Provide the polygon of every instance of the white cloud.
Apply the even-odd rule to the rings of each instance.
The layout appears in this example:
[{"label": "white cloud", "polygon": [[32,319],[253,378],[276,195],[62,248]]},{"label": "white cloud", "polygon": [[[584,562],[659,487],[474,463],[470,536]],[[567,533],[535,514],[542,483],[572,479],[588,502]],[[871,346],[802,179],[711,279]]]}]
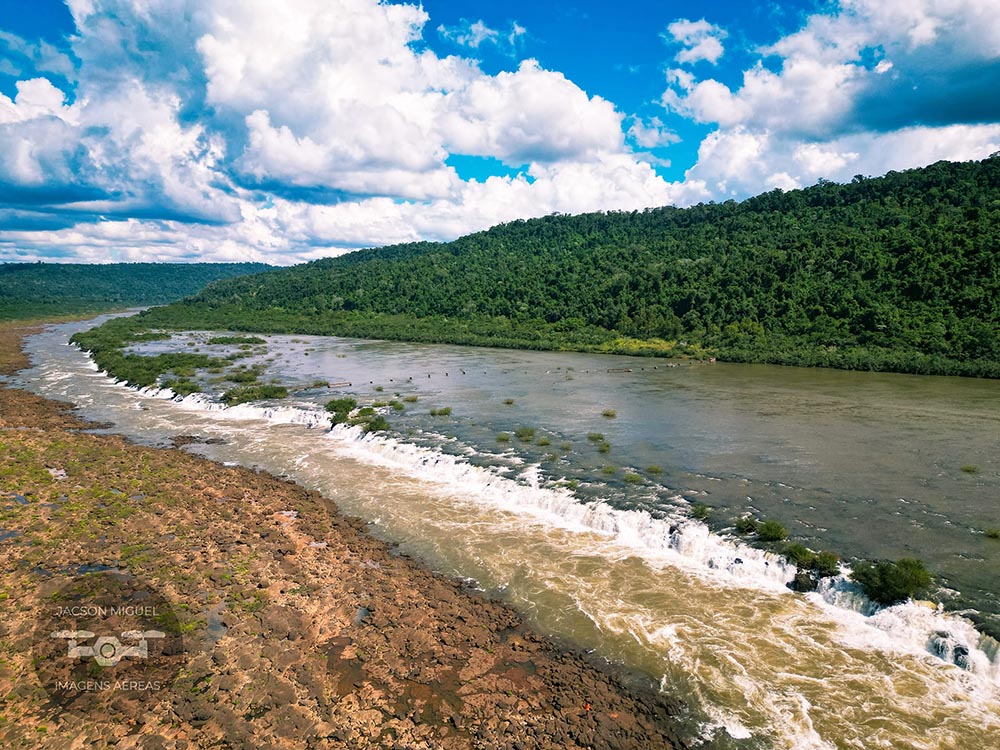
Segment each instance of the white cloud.
[{"label": "white cloud", "polygon": [[[9,59],[23,74],[13,98],[0,96],[0,217],[17,219],[0,232],[0,259],[69,251],[84,259],[257,259],[291,262],[357,248],[422,238],[449,239],[502,221],[557,212],[639,208],[745,196],[773,187],[786,188],[946,160],[980,158],[1000,148],[995,84],[1000,70],[1000,18],[993,0],[844,0],[766,49],[737,85],[720,74],[702,79],[680,66],[667,71],[663,105],[673,114],[715,127],[700,145],[697,162],[679,183],[667,183],[652,168],[666,163],[647,151],[677,142],[678,119],[626,116],[614,104],[532,59],[492,76],[466,56],[437,54],[422,43],[429,13],[416,3],[351,0],[68,0],[78,27],[70,56],[0,34],[0,46],[29,50]],[[680,65],[719,61],[727,33],[706,21],[679,20],[665,32]],[[452,153],[500,160],[515,170],[514,176],[463,181],[447,161]],[[527,34],[521,25],[495,29],[480,21],[468,24],[467,49],[520,44]],[[65,71],[39,72],[42,58]]]},{"label": "white cloud", "polygon": [[668,26],[663,38],[667,41],[681,44],[684,48],[675,57],[676,62],[683,64],[691,64],[701,61],[706,61],[715,65],[725,52],[721,41],[728,36],[726,31],[720,27],[712,24],[704,19],[693,21],[686,19],[679,19]]},{"label": "white cloud", "polygon": [[637,117],[632,119],[632,123],[627,131],[627,135],[635,144],[641,148],[651,149],[669,145],[680,141],[679,136],[664,125],[660,118],[654,117],[647,120]]},{"label": "white cloud", "polygon": [[1000,124],[978,126],[914,127],[883,134],[860,133],[842,136],[822,143],[804,143],[794,138],[770,132],[755,132],[741,126],[712,133],[701,143],[697,164],[688,171],[687,180],[699,179],[718,198],[747,196],[774,187],[809,186],[821,178],[841,182],[850,181],[855,174],[879,175],[891,170],[901,170],[942,160],[963,161],[982,158],[1000,149]]},{"label": "white cloud", "polygon": [[441,103],[439,126],[444,143],[450,152],[495,157],[513,165],[536,161],[548,162],[571,158],[575,159],[623,149],[622,116],[611,103],[599,97],[591,97],[560,73],[544,70],[535,60],[526,60],[513,72],[502,72],[495,76],[478,76],[466,85],[446,95]]},{"label": "white cloud", "polygon": [[441,36],[459,45],[475,49],[485,42],[496,42],[500,38],[500,32],[489,27],[481,19],[473,22],[464,20],[452,28],[441,24],[437,29]]},{"label": "white cloud", "polygon": [[[77,248],[84,258],[139,258],[150,245],[163,257],[262,257],[289,262],[322,253],[424,237],[446,239],[516,217],[612,208],[642,208],[704,195],[703,185],[671,186],[626,145],[621,114],[610,101],[588,94],[562,74],[527,59],[515,69],[488,76],[473,59],[438,55],[418,45],[429,17],[421,6],[358,0],[70,0],[78,31],[73,50],[80,61],[76,102],[68,108],[61,91],[46,80],[22,82],[15,100],[0,100],[0,118],[10,130],[0,144],[0,178],[49,194],[60,207],[49,231],[0,231],[0,249],[32,244]],[[463,181],[445,161],[451,153],[495,158],[524,170],[513,177]],[[658,121],[632,121],[631,141],[668,143],[674,136]],[[516,22],[507,33],[469,25],[480,43],[515,43],[527,34]],[[336,203],[321,206],[306,202],[316,196]],[[81,217],[73,227],[59,229],[73,216]]]},{"label": "white cloud", "polygon": [[441,37],[452,42],[457,45],[477,51],[483,44],[490,44],[502,52],[511,56],[515,55],[527,34],[527,29],[516,21],[511,22],[509,29],[505,32],[490,27],[481,19],[473,22],[463,18],[459,23],[453,26],[439,25],[437,30]]}]

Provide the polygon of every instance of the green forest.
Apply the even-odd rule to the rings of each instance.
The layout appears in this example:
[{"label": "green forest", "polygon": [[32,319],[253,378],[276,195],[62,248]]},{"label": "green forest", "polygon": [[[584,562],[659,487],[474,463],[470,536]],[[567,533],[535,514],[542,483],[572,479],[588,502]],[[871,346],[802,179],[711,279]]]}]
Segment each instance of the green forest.
[{"label": "green forest", "polygon": [[717,357],[721,360],[1000,378],[1000,154],[979,162],[947,163],[839,184],[824,181],[805,190],[768,192],[745,201],[543,218],[511,222],[446,243],[415,243],[355,252],[344,256],[217,282],[189,299],[144,313],[136,328],[169,327],[322,334],[547,349],[567,349],[662,356]]},{"label": "green forest", "polygon": [[212,282],[240,275],[265,271],[269,266],[257,263],[198,263],[190,264],[134,263],[102,264],[19,263],[0,265],[0,320],[38,318],[168,303],[190,295]]}]

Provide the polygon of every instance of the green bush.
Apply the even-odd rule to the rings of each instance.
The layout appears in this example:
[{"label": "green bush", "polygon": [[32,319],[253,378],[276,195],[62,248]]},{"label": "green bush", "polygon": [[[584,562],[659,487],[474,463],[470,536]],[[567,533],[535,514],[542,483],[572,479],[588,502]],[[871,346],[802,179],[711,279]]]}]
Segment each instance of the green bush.
[{"label": "green bush", "polygon": [[810,568],[815,560],[816,554],[800,543],[789,543],[782,549],[782,553],[786,558],[800,567],[806,568]]},{"label": "green bush", "polygon": [[747,515],[736,520],[735,527],[738,533],[743,534],[747,534],[756,533],[759,525],[758,521],[751,516]]},{"label": "green bush", "polygon": [[602,412],[602,416],[608,418],[616,418],[617,414],[614,409],[604,409]]},{"label": "green bush", "polygon": [[169,389],[178,395],[183,396],[201,392],[201,387],[196,383],[184,378],[165,380],[161,386]]},{"label": "green bush", "polygon": [[875,561],[863,561],[854,566],[850,577],[860,585],[868,598],[880,604],[891,605],[907,600],[925,592],[931,582],[931,576],[922,561],[912,558],[903,558],[895,562],[887,560]]},{"label": "green bush", "polygon": [[985,536],[992,539],[1000,539],[1000,528],[989,528],[985,530]]},{"label": "green bush", "polygon": [[513,405],[515,400],[511,398],[507,398],[503,400],[504,405]]},{"label": "green bush", "polygon": [[663,473],[663,469],[658,465],[651,465],[646,468],[646,472],[651,475],[659,475]]},{"label": "green bush", "polygon": [[452,411],[451,407],[443,407],[435,409],[431,409],[429,413],[432,416],[447,416],[451,415]]},{"label": "green bush", "polygon": [[324,408],[331,414],[331,423],[334,425],[348,421],[351,411],[356,408],[357,404],[355,399],[348,397],[329,400]]},{"label": "green bush", "polygon": [[760,541],[771,542],[782,541],[788,537],[788,532],[785,526],[778,522],[773,520],[768,520],[759,524],[757,528],[757,536]]},{"label": "green bush", "polygon": [[414,395],[409,395],[405,397],[404,396],[403,401],[407,403],[416,403],[418,400],[418,396]]},{"label": "green bush", "polygon": [[248,402],[269,399],[283,399],[289,395],[286,387],[274,385],[250,385],[227,390],[222,397],[222,401],[230,406]]},{"label": "green bush", "polygon": [[836,575],[840,573],[839,560],[839,556],[832,552],[828,551],[821,551],[815,555],[811,566],[817,573],[820,577],[827,577]]},{"label": "green bush", "polygon": [[385,431],[390,429],[390,425],[384,416],[376,414],[363,424],[364,432]]},{"label": "green bush", "polygon": [[543,447],[548,446],[552,443],[548,437],[542,436],[537,440],[536,445]]},{"label": "green bush", "polygon": [[514,434],[521,440],[527,442],[534,439],[535,431],[533,428],[527,427],[518,427]]},{"label": "green bush", "polygon": [[970,464],[960,466],[960,470],[965,473],[972,474],[978,473],[978,466]]},{"label": "green bush", "polygon": [[708,519],[710,514],[710,507],[702,503],[694,503],[690,509],[690,515],[694,518],[698,520],[704,521]]},{"label": "green bush", "polygon": [[625,474],[623,478],[626,483],[635,484],[642,483],[643,479],[640,475],[635,473],[630,472]]},{"label": "green bush", "polygon": [[605,454],[609,452],[611,448],[610,444],[605,441],[601,441],[597,446],[598,451],[603,454]]},{"label": "green bush", "polygon": [[597,443],[605,440],[604,434],[599,432],[590,432],[587,437],[588,441]]},{"label": "green bush", "polygon": [[257,337],[229,336],[217,336],[209,339],[207,343],[210,345],[250,345],[267,344],[264,339]]},{"label": "green bush", "polygon": [[509,443],[511,439],[510,433],[502,432],[496,436],[496,441],[500,443]]}]

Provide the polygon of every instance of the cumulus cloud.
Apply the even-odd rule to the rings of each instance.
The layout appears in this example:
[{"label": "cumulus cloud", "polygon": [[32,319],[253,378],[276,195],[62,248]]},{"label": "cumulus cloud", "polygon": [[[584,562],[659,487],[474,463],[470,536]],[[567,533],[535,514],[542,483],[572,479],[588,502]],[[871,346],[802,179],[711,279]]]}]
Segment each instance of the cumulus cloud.
[{"label": "cumulus cloud", "polygon": [[662,36],[666,41],[682,45],[683,49],[674,57],[676,62],[683,64],[691,64],[701,61],[705,61],[716,64],[725,52],[721,41],[728,36],[726,31],[720,27],[712,24],[704,19],[693,21],[686,19],[679,19],[668,26],[666,31]]},{"label": "cumulus cloud", "polygon": [[723,194],[739,197],[771,187],[789,188],[811,184],[818,178],[848,179],[859,171],[868,174],[922,165],[936,160],[981,158],[996,150],[1000,102],[995,93],[1000,76],[1000,19],[994,0],[841,0],[833,10],[809,16],[801,29],[760,50],[761,59],[743,72],[741,84],[735,88],[712,78],[701,80],[681,69],[669,69],[661,104],[671,112],[717,128],[700,145],[698,162],[687,174]]},{"label": "cumulus cloud", "polygon": [[[695,75],[723,57],[726,31],[706,21],[677,20],[664,34],[674,51],[661,102],[669,114],[627,116],[612,103],[530,58],[496,74],[486,74],[468,50],[509,47],[525,37],[524,27],[491,28],[482,20],[440,30],[461,54],[437,54],[425,42],[429,12],[416,3],[348,0],[66,0],[77,27],[70,49],[58,50],[0,33],[1,70],[17,80],[0,100],[0,260],[67,255],[85,260],[246,259],[293,262],[354,249],[416,239],[448,239],[510,219],[560,212],[640,208],[749,195],[773,187],[784,189],[950,159],[980,158],[999,149],[1000,18],[993,0],[846,0],[764,49],[739,78]],[[689,133],[710,130],[681,182],[667,182],[653,168],[667,165],[661,150]],[[453,154],[505,163],[512,175],[465,180],[448,164]]]},{"label": "cumulus cloud", "polygon": [[850,181],[855,174],[879,175],[891,170],[901,170],[942,160],[963,161],[982,158],[1000,150],[1000,124],[988,125],[956,125],[944,127],[913,127],[887,133],[860,133],[847,135],[821,142],[807,143],[777,133],[753,131],[743,126],[715,131],[705,138],[699,147],[698,163],[687,172],[688,180],[700,180],[719,198],[734,197],[738,198],[776,187],[786,190],[815,184],[820,178],[841,182]]},{"label": "cumulus cloud", "polygon": [[[429,16],[420,5],[360,0],[68,0],[77,28],[72,53],[79,62],[74,102],[49,79],[21,80],[15,99],[0,98],[0,184],[15,186],[19,196],[10,231],[0,232],[0,247],[21,254],[25,242],[53,248],[66,243],[91,260],[114,248],[119,257],[135,258],[144,246],[164,257],[267,257],[277,262],[421,237],[445,239],[515,217],[606,208],[639,208],[683,199],[689,190],[665,182],[626,145],[622,115],[610,101],[588,94],[562,74],[530,60],[496,75],[485,74],[474,59],[436,54],[420,43]],[[519,170],[514,177],[463,181],[446,162],[450,154],[492,157]],[[454,40],[468,46],[514,44],[527,33],[518,23],[501,33],[478,21]],[[653,124],[632,132],[632,142],[670,139],[666,128]],[[171,235],[179,247],[163,248]]]}]

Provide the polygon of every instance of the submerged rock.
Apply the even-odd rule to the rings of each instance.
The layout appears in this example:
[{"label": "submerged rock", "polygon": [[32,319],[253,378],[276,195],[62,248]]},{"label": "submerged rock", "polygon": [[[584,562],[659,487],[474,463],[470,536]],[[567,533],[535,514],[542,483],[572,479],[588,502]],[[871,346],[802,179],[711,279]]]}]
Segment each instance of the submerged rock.
[{"label": "submerged rock", "polygon": [[970,663],[969,656],[970,650],[967,645],[959,641],[954,635],[947,631],[937,631],[930,639],[928,643],[928,650],[943,660],[966,670],[970,670]]}]

